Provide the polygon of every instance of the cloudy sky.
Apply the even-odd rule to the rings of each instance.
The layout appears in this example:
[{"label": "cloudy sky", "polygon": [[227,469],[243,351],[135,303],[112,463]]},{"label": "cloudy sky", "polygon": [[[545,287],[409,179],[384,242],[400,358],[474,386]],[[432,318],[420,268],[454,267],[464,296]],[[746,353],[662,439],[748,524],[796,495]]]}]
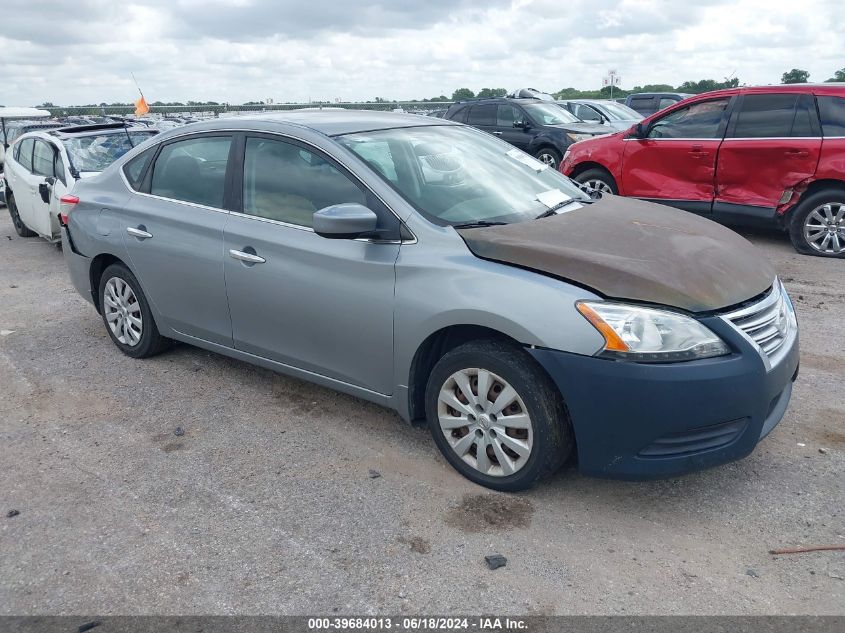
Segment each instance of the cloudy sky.
[{"label": "cloudy sky", "polygon": [[684,81],[737,75],[744,84],[777,83],[783,72],[796,66],[810,71],[812,80],[823,81],[845,65],[845,2],[839,0],[167,0],[4,0],[0,61],[0,104],[33,105],[48,101],[63,105],[134,100],[138,96],[129,72],[133,72],[149,101],[211,100],[234,103],[272,98],[278,101],[393,99],[421,98],[451,93],[457,87],[534,87],[552,92],[566,86],[594,90],[609,67],[619,70],[625,88],[648,83],[679,84]]}]

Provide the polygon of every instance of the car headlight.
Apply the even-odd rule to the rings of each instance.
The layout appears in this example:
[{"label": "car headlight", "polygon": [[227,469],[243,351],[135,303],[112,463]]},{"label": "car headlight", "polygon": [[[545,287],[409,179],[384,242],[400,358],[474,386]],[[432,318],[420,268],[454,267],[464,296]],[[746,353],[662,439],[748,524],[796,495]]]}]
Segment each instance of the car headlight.
[{"label": "car headlight", "polygon": [[673,362],[708,358],[728,354],[731,350],[717,335],[696,320],[681,314],[668,311],[611,302],[578,302],[575,307],[605,338],[605,346],[597,355],[602,357],[639,362]]},{"label": "car headlight", "polygon": [[589,134],[579,133],[573,133],[567,132],[566,135],[571,142],[576,142],[588,139],[593,138],[593,135]]}]

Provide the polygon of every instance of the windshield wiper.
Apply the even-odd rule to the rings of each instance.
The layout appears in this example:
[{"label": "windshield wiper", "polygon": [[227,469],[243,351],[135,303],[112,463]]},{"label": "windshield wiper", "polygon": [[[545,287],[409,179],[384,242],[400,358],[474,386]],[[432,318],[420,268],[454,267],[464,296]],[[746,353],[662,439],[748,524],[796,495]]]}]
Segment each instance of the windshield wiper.
[{"label": "windshield wiper", "polygon": [[539,214],[535,219],[540,219],[556,215],[558,210],[574,202],[581,204],[591,204],[596,201],[593,199],[579,199],[571,198],[556,205]]},{"label": "windshield wiper", "polygon": [[480,220],[476,221],[459,224],[452,225],[452,227],[456,229],[471,228],[475,228],[495,226],[505,225],[509,223],[505,222]]}]

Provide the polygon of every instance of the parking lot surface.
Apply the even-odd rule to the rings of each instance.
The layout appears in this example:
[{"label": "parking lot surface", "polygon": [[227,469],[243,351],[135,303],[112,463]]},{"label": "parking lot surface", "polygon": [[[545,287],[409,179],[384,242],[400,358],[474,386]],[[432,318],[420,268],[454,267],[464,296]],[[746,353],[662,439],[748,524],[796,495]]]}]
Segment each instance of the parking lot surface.
[{"label": "parking lot surface", "polygon": [[[60,250],[40,239],[17,237],[5,209],[0,213],[0,614],[446,614],[845,614],[845,551],[772,556],[767,550],[780,547],[845,543],[845,274],[844,262],[796,255],[784,234],[745,233],[776,266],[796,304],[801,330],[801,374],[784,422],[744,461],[677,479],[635,483],[585,478],[571,465],[527,494],[496,494],[464,480],[440,457],[426,429],[406,426],[392,412],[338,393],[184,345],[145,362],[124,357],[111,343],[95,310],[72,289]],[[504,554],[508,565],[492,572],[484,563],[486,554]]]}]

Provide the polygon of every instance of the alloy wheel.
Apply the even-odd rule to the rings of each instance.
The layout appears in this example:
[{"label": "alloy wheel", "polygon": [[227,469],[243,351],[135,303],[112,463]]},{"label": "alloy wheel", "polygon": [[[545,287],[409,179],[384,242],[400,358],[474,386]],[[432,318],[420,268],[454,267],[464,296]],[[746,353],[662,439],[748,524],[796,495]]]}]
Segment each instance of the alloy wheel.
[{"label": "alloy wheel", "polygon": [[837,255],[845,252],[845,202],[833,202],[820,205],[809,213],[804,220],[803,233],[805,241],[814,250],[824,254]]},{"label": "alloy wheel", "polygon": [[533,425],[525,404],[517,392],[506,380],[487,370],[479,368],[468,368],[453,373],[441,387],[438,398],[438,417],[440,428],[450,447],[463,461],[482,474],[495,477],[504,477],[515,473],[525,466],[531,454],[533,445]]},{"label": "alloy wheel", "polygon": [[544,164],[552,168],[556,168],[557,164],[556,156],[546,152],[541,152],[537,157],[538,160]]},{"label": "alloy wheel", "polygon": [[591,191],[595,191],[604,194],[613,194],[613,191],[609,184],[601,180],[597,179],[592,179],[586,181],[582,183],[587,189]]},{"label": "alloy wheel", "polygon": [[140,342],[143,331],[143,318],[140,304],[134,292],[129,284],[119,277],[112,277],[106,282],[103,300],[103,308],[109,328],[116,339],[122,344],[133,347]]}]

